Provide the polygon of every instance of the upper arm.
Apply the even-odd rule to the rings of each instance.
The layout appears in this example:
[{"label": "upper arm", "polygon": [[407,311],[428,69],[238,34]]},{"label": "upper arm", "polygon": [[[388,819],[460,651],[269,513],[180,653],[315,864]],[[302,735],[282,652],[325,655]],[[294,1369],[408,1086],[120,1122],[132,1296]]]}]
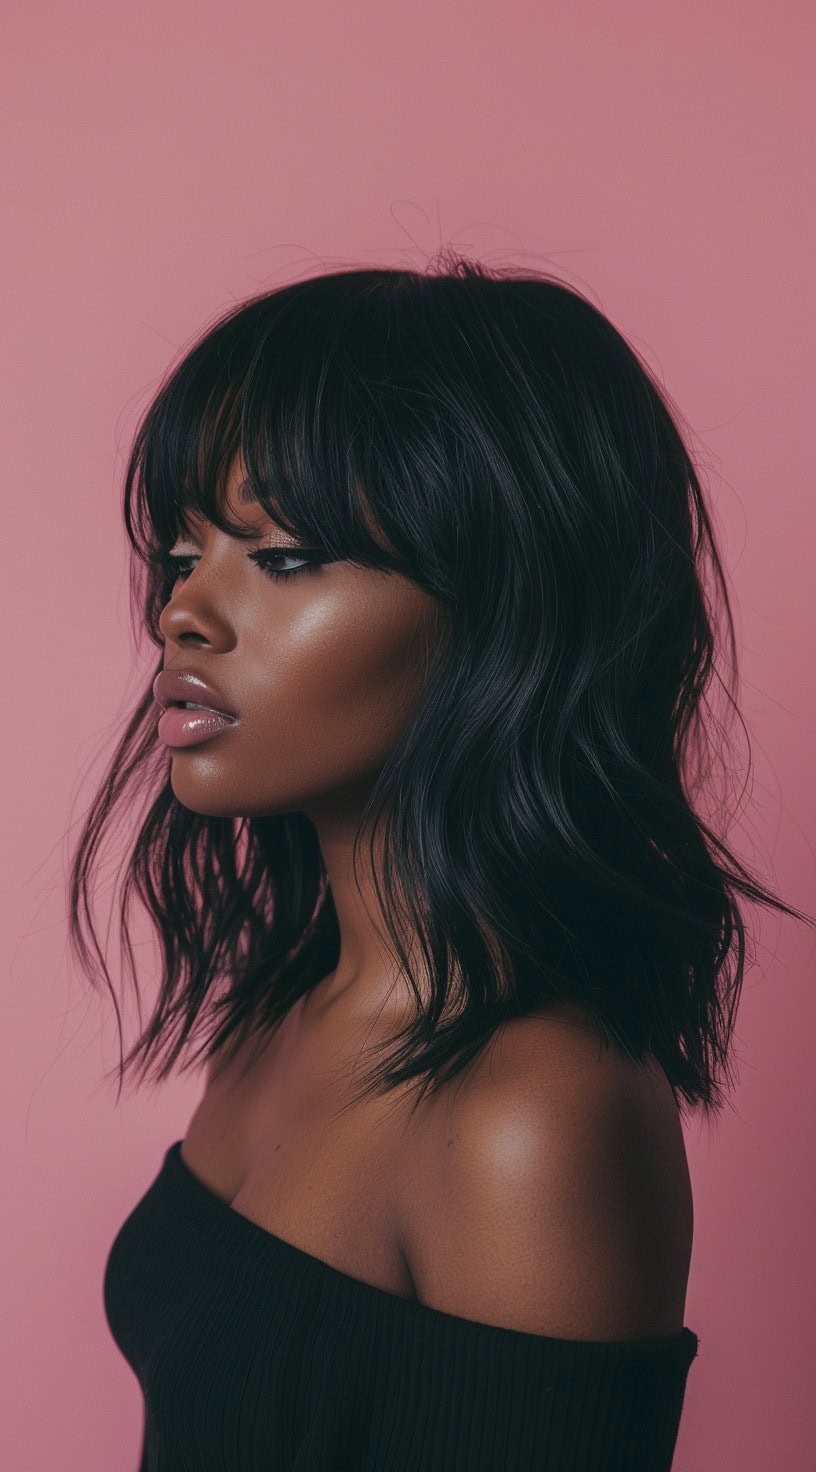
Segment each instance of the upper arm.
[{"label": "upper arm", "polygon": [[683,1325],[692,1228],[692,1201],[682,1131],[674,1100],[664,1074],[646,1070],[572,1029],[546,1029],[535,1018],[512,1023],[501,1040],[501,1063],[480,1076],[457,1110],[448,1114],[407,1239],[406,1258],[421,1302],[462,1317],[557,1338],[620,1340],[658,1337],[679,1332]]}]

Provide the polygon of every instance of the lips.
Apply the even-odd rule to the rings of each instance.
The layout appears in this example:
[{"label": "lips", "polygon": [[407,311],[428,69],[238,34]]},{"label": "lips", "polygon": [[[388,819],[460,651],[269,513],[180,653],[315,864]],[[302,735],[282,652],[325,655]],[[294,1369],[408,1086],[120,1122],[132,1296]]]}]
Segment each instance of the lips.
[{"label": "lips", "polygon": [[233,710],[215,686],[190,670],[161,670],[153,681],[153,692],[156,702],[163,710],[189,703],[202,709],[224,714],[234,719],[238,719],[238,713]]}]

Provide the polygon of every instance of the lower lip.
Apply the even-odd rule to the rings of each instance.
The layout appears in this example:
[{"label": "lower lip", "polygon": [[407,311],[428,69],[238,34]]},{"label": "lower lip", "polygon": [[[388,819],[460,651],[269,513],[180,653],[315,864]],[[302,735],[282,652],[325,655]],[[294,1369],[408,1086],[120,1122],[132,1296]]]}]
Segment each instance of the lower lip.
[{"label": "lower lip", "polygon": [[160,738],[166,745],[174,747],[189,747],[207,740],[225,730],[238,724],[237,719],[220,712],[202,709],[191,710],[180,707],[167,707],[158,721],[157,732]]}]

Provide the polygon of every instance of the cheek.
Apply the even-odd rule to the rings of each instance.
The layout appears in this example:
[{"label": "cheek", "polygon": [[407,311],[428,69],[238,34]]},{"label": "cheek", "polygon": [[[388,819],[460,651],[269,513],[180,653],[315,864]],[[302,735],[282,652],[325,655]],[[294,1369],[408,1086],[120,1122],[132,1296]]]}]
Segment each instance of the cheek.
[{"label": "cheek", "polygon": [[410,584],[399,587],[385,586],[363,598],[341,600],[303,615],[268,655],[276,675],[260,699],[255,730],[269,754],[272,747],[290,772],[311,768],[314,777],[347,780],[381,765],[414,712],[424,684],[427,661],[433,649],[435,604]]},{"label": "cheek", "polygon": [[422,642],[415,628],[373,618],[353,621],[346,625],[340,638],[338,623],[322,630],[312,629],[313,637],[284,662],[279,689],[285,689],[284,712],[289,715],[293,736],[307,734],[320,745],[357,760],[386,753],[415,707],[422,685]]},{"label": "cheek", "polygon": [[211,742],[179,752],[172,765],[172,784],[179,802],[202,814],[253,816],[306,809],[343,788],[367,787],[375,778],[414,713],[442,626],[438,619],[442,607],[403,578],[380,579],[357,573],[339,588],[317,598],[311,591],[300,602],[258,607],[245,600],[246,621],[237,630],[236,663],[242,674],[234,689],[245,719],[241,727]]}]

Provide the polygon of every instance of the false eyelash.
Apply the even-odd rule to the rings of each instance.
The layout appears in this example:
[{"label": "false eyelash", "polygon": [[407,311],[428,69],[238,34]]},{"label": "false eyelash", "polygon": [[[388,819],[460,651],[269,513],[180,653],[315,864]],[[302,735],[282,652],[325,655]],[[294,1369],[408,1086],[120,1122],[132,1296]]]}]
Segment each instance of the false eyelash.
[{"label": "false eyelash", "polygon": [[[301,573],[316,573],[326,560],[316,553],[311,555],[305,550],[290,548],[260,548],[248,553],[249,558],[255,562],[268,577],[281,580],[296,576]],[[193,554],[186,555],[176,554],[160,550],[152,554],[151,561],[165,569],[168,574],[175,577],[189,575],[192,569],[183,566],[195,560]],[[270,566],[272,559],[289,557],[299,560],[305,565],[292,569],[280,569]]]},{"label": "false eyelash", "polygon": [[[301,573],[316,573],[323,564],[323,560],[318,553],[309,554],[306,550],[261,548],[254,550],[248,554],[250,559],[257,563],[268,576],[278,579],[284,579],[295,576]],[[295,558],[305,564],[297,568],[286,570],[273,568],[269,564],[272,558],[283,556]]]}]

